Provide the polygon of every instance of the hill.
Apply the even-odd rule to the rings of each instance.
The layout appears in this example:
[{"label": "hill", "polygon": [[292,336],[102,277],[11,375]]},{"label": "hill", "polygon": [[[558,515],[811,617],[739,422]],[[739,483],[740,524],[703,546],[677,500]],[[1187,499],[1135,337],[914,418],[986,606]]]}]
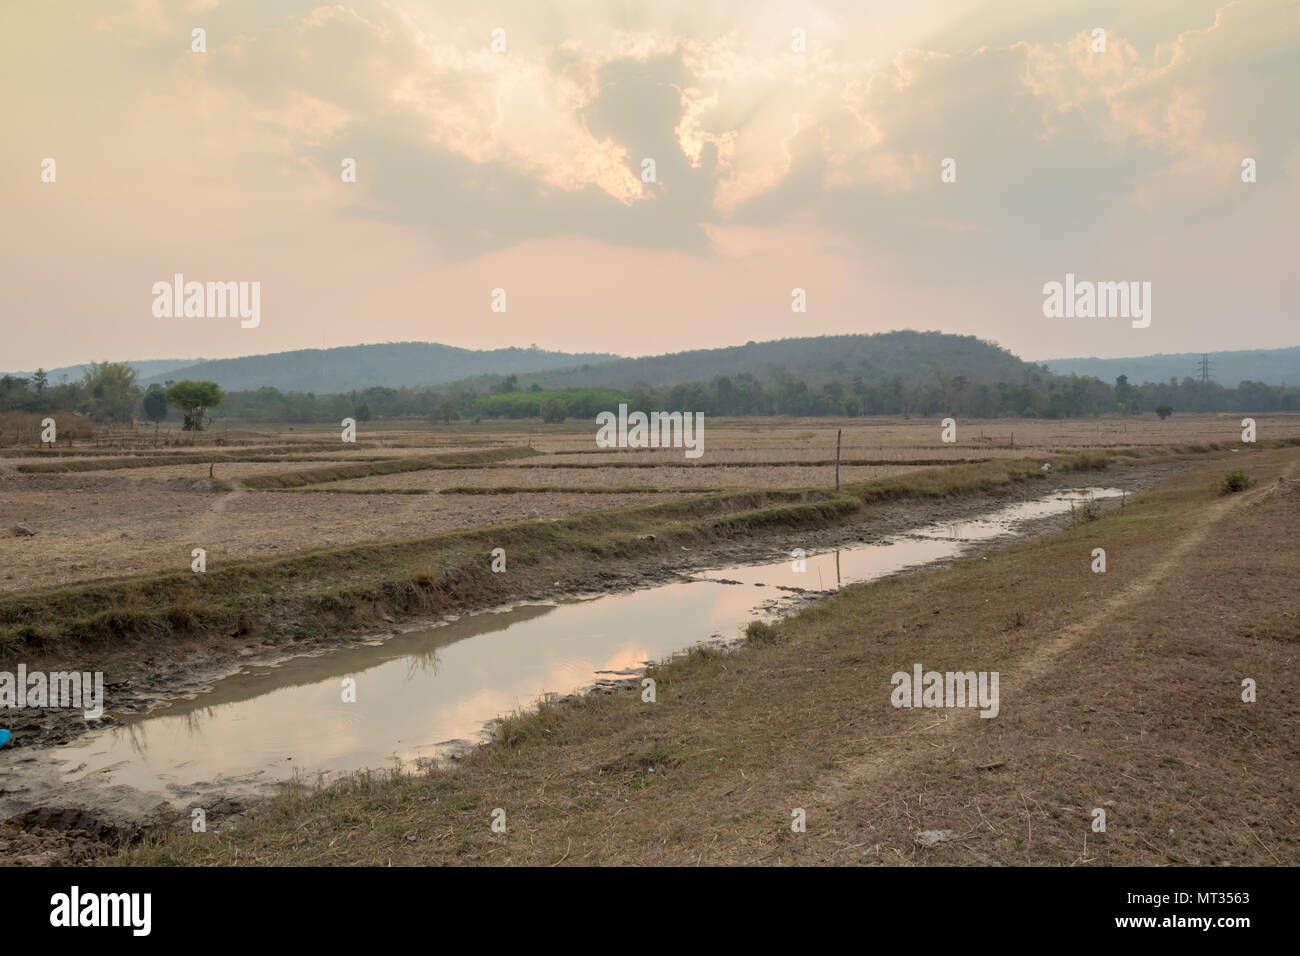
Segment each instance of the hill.
[{"label": "hill", "polygon": [[[1127,375],[1130,383],[1167,382],[1170,378],[1199,377],[1200,353],[1177,353],[1113,359],[1087,358],[1050,359],[1043,362],[1055,374],[1089,375],[1111,383],[1120,375]],[[1228,388],[1233,388],[1243,381],[1253,381],[1273,385],[1300,385],[1300,347],[1264,350],[1248,350],[1210,353],[1210,379]]]},{"label": "hill", "polygon": [[976,338],[933,332],[895,331],[870,335],[847,335],[793,338],[714,349],[695,350],[536,373],[520,377],[521,385],[537,384],[546,389],[593,387],[630,388],[639,384],[657,388],[686,383],[710,381],[716,377],[749,375],[767,383],[785,376],[819,386],[835,378],[861,377],[867,382],[887,382],[898,376],[906,386],[934,383],[938,374],[987,382],[1019,381],[1036,367],[997,345]]},{"label": "hill", "polygon": [[603,353],[577,354],[518,348],[477,351],[433,343],[404,342],[321,349],[308,349],[245,357],[205,361],[172,369],[141,379],[144,385],[171,379],[197,379],[214,381],[227,390],[253,390],[269,385],[286,392],[343,393],[375,386],[412,387],[439,385],[478,375],[522,374],[595,362],[605,362],[619,357]]}]

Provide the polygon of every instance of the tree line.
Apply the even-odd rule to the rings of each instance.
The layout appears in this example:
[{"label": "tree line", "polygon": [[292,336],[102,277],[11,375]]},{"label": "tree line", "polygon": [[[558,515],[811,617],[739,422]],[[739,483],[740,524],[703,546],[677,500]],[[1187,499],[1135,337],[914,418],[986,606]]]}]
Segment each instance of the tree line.
[{"label": "tree line", "polygon": [[856,374],[815,385],[778,367],[763,378],[747,373],[663,388],[637,383],[625,390],[597,388],[542,389],[537,383],[521,389],[514,374],[493,383],[419,388],[374,387],[344,393],[284,392],[272,387],[226,393],[213,382],[180,381],[141,389],[130,365],[92,362],[79,382],[51,385],[41,371],[30,377],[0,376],[0,411],[71,412],[87,415],[95,422],[164,421],[173,408],[187,430],[202,428],[213,414],[228,420],[255,423],[326,423],[351,417],[357,420],[423,418],[437,422],[491,419],[588,419],[625,401],[636,410],[699,411],[716,416],[866,416],[889,415],[1054,418],[1163,413],[1300,411],[1300,388],[1245,381],[1232,388],[1192,378],[1134,385],[1122,374],[1113,384],[1087,376],[1058,376],[1032,366],[1015,381],[980,381],[934,369],[931,380],[908,386],[899,374],[875,380]]},{"label": "tree line", "polygon": [[95,423],[131,424],[140,419],[159,423],[167,419],[174,408],[182,420],[184,430],[199,430],[210,422],[208,411],[221,403],[225,393],[215,382],[185,380],[143,388],[137,383],[138,372],[125,363],[92,362],[84,368],[82,380],[51,385],[45,372],[39,369],[30,378],[8,375],[0,376],[0,412],[14,411],[36,413],[70,412],[88,417]]},{"label": "tree line", "polygon": [[766,381],[749,374],[716,377],[710,381],[657,388],[639,382],[624,390],[601,388],[542,389],[538,384],[522,390],[507,379],[482,389],[464,385],[440,389],[375,387],[343,394],[283,393],[269,386],[253,392],[230,392],[222,412],[233,419],[258,422],[335,422],[348,415],[362,421],[372,418],[425,418],[441,422],[482,419],[537,419],[593,418],[598,411],[614,410],[621,401],[641,410],[701,411],[713,416],[765,416],[854,417],[887,415],[1054,418],[1141,414],[1167,408],[1183,413],[1300,411],[1300,389],[1244,381],[1233,389],[1193,379],[1133,385],[1122,375],[1113,384],[1086,376],[1056,376],[1035,369],[1017,382],[983,382],[937,372],[932,382],[908,387],[899,375],[875,382],[856,376],[816,385],[778,371]]}]

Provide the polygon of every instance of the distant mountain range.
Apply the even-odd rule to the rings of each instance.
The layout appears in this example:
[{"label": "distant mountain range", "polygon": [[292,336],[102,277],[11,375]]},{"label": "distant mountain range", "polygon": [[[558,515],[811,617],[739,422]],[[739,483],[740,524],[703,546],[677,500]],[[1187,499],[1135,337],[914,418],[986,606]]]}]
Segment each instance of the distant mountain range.
[{"label": "distant mountain range", "polygon": [[285,392],[341,393],[373,386],[421,387],[463,384],[483,390],[506,376],[517,375],[520,388],[536,384],[543,388],[611,387],[625,389],[641,384],[657,387],[711,380],[717,376],[750,374],[769,383],[784,375],[816,385],[836,378],[886,382],[897,375],[907,387],[935,381],[936,372],[983,381],[1020,381],[1033,366],[996,345],[972,337],[930,332],[899,331],[879,334],[797,338],[636,358],[597,353],[577,354],[526,349],[474,351],[427,343],[406,343],[298,351],[198,363],[142,379],[142,383],[184,378],[213,380],[228,390],[250,390],[271,385]]},{"label": "distant mountain range", "polygon": [[[1186,377],[1199,378],[1202,353],[1180,353],[1116,359],[1082,358],[1052,359],[1041,362],[1056,374],[1089,375],[1112,384],[1119,375],[1126,375],[1131,383],[1166,382],[1171,378],[1181,380]],[[1300,385],[1300,346],[1266,350],[1250,350],[1209,353],[1211,380],[1225,387],[1234,388],[1242,381],[1253,381],[1271,385]]]},{"label": "distant mountain range", "polygon": [[[536,384],[544,388],[606,387],[627,389],[643,384],[656,388],[748,374],[769,383],[786,376],[815,386],[833,379],[849,380],[856,376],[876,384],[898,377],[909,388],[947,377],[987,382],[1017,382],[1044,365],[1055,375],[1090,375],[1111,383],[1122,373],[1134,384],[1198,376],[1199,352],[1117,359],[1071,358],[1029,363],[996,345],[977,338],[933,332],[896,331],[886,333],[795,338],[629,359],[608,353],[571,353],[515,348],[477,351],[432,343],[408,342],[293,351],[228,359],[133,361],[142,385],[182,379],[211,380],[234,392],[270,386],[285,392],[343,393],[374,387],[429,387],[462,383],[481,389],[507,375],[517,375],[520,388]],[[1211,353],[1211,379],[1229,388],[1246,379],[1271,385],[1300,383],[1300,347]],[[51,384],[82,377],[82,365],[46,370]]]},{"label": "distant mountain range", "polygon": [[[122,363],[135,368],[142,380],[154,376],[162,376],[174,369],[190,366],[205,361],[201,359],[165,359],[161,360],[148,360],[130,361]],[[57,385],[65,381],[78,381],[82,379],[84,370],[89,365],[72,365],[45,370],[50,385]],[[8,373],[19,377],[30,378],[36,370]]]}]

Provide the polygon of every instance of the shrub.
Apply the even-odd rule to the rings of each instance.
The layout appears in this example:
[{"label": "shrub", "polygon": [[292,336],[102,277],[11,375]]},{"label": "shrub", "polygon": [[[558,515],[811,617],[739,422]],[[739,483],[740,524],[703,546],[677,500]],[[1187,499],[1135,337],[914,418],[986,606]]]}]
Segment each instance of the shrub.
[{"label": "shrub", "polygon": [[1100,507],[1090,494],[1076,506],[1072,501],[1071,508],[1072,521],[1075,525],[1097,520],[1100,516]]},{"label": "shrub", "polygon": [[1226,474],[1219,484],[1219,490],[1221,494],[1230,494],[1239,492],[1244,490],[1252,484],[1252,480],[1241,470],[1235,470]]}]

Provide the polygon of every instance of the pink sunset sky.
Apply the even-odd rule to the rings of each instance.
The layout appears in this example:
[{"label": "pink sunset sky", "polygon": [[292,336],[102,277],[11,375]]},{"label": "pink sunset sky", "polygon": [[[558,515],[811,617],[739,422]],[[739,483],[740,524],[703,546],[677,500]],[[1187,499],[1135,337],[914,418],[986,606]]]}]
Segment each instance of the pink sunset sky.
[{"label": "pink sunset sky", "polygon": [[[761,3],[661,2],[307,3],[242,0],[45,0],[0,7],[2,371],[103,360],[210,357],[416,339],[472,348],[524,347],[640,355],[796,336],[916,329],[979,335],[1030,359],[1266,348],[1300,344],[1296,321],[1300,150],[1294,96],[1300,85],[1300,7],[1280,0],[1049,3],[1003,2]],[[1122,320],[1044,318],[1042,286],[1070,272],[1082,279],[1152,283],[1152,325],[1141,330]],[[261,325],[243,330],[237,320],[154,318],[151,286],[178,273],[192,280],[261,282]],[[806,289],[807,313],[791,313],[791,289]],[[507,312],[491,312],[492,289],[507,290]],[[356,159],[357,182],[341,181],[343,159]],[[956,160],[956,182],[940,182],[941,163]],[[1257,182],[1241,181],[1245,159],[1255,159]],[[655,160],[656,182],[642,181],[644,159]],[[55,182],[42,182],[44,159],[55,160]],[[205,31],[206,52],[192,51],[194,29]],[[1094,29],[1105,30],[1105,51],[1094,50]]]}]

